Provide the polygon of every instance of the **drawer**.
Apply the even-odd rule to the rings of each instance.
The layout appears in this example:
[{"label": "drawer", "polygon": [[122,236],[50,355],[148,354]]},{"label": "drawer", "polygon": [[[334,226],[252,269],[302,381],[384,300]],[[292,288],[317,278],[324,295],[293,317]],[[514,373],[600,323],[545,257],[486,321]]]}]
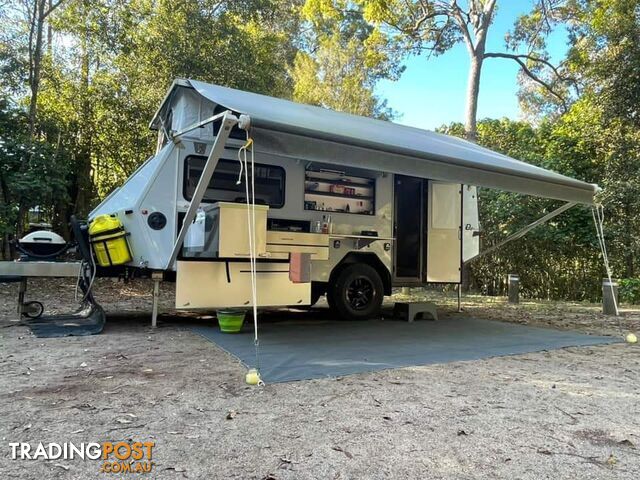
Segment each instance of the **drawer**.
[{"label": "drawer", "polygon": [[267,243],[267,252],[270,252],[272,258],[288,258],[288,253],[309,253],[311,256],[311,260],[329,260],[329,248],[327,247],[306,246],[300,245],[293,245],[271,244]]},{"label": "drawer", "polygon": [[329,243],[329,235],[325,234],[317,233],[293,232],[267,231],[267,244],[286,245],[299,245],[319,247],[328,247]]},{"label": "drawer", "polygon": [[[212,309],[236,307],[251,308],[251,279],[249,262],[228,262],[228,272],[226,262],[190,261],[178,261],[177,266],[176,291],[176,309]],[[289,280],[289,263],[276,263],[258,262],[257,267],[257,302],[259,307],[305,305],[310,304],[311,283],[294,283]]]},{"label": "drawer", "polygon": [[294,232],[267,231],[267,243],[266,248],[268,252],[279,258],[284,254],[296,252],[299,253],[309,253],[312,260],[329,260],[329,236],[326,234]]}]

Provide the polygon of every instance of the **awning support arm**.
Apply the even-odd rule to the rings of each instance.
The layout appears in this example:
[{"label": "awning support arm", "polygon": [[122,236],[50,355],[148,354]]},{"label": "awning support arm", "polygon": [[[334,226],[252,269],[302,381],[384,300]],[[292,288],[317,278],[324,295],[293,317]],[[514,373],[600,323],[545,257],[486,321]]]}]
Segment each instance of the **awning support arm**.
[{"label": "awning support arm", "polygon": [[466,264],[478,258],[494,251],[500,248],[511,241],[519,239],[535,228],[545,223],[576,205],[578,203],[572,202],[568,202],[560,207],[537,220],[515,233],[511,235],[502,241],[481,252],[464,262]]},{"label": "awning support arm", "polygon": [[215,139],[213,146],[205,164],[201,175],[186,213],[179,233],[165,268],[167,270],[171,269],[183,244],[187,232],[195,217],[197,212],[218,162],[223,153],[228,138],[232,129],[239,122],[238,118],[229,111],[217,115],[184,130],[175,135],[176,136],[196,128],[209,122],[215,121],[221,118],[221,127]]}]

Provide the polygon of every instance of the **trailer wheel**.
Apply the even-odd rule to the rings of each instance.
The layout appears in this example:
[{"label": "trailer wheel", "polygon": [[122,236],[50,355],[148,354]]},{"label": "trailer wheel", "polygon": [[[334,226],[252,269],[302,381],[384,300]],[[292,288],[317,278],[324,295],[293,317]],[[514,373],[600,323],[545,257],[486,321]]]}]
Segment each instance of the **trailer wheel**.
[{"label": "trailer wheel", "polygon": [[327,296],[329,303],[339,314],[342,318],[352,320],[367,319],[378,315],[382,304],[384,293],[384,287],[381,277],[375,269],[365,263],[356,263],[345,268],[341,271],[333,284],[329,286]]},{"label": "trailer wheel", "polygon": [[23,311],[25,316],[32,319],[36,319],[40,317],[44,312],[44,308],[43,304],[37,301],[31,301],[23,303]]}]

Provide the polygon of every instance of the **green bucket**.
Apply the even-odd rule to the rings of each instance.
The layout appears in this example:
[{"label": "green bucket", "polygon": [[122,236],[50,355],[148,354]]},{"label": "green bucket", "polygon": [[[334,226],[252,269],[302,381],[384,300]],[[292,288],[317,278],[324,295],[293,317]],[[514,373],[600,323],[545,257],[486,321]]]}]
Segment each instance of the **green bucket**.
[{"label": "green bucket", "polygon": [[219,325],[221,332],[226,333],[239,333],[242,329],[246,312],[242,310],[217,310],[217,317]]}]

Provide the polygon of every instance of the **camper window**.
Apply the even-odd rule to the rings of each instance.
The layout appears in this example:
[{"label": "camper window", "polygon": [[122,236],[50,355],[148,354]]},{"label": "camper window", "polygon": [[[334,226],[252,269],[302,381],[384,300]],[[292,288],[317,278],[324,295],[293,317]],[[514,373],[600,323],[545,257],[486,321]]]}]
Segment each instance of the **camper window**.
[{"label": "camper window", "polygon": [[[240,171],[240,163],[236,160],[220,159],[217,165],[204,197],[203,201],[209,203],[220,201],[231,202],[246,202],[246,197],[243,173],[241,184],[236,184]],[[284,205],[285,171],[282,167],[255,163],[255,187],[256,203],[266,205],[275,208],[280,208]],[[191,155],[185,158],[183,193],[185,200],[191,200],[194,192],[203,170],[207,157]]]}]

